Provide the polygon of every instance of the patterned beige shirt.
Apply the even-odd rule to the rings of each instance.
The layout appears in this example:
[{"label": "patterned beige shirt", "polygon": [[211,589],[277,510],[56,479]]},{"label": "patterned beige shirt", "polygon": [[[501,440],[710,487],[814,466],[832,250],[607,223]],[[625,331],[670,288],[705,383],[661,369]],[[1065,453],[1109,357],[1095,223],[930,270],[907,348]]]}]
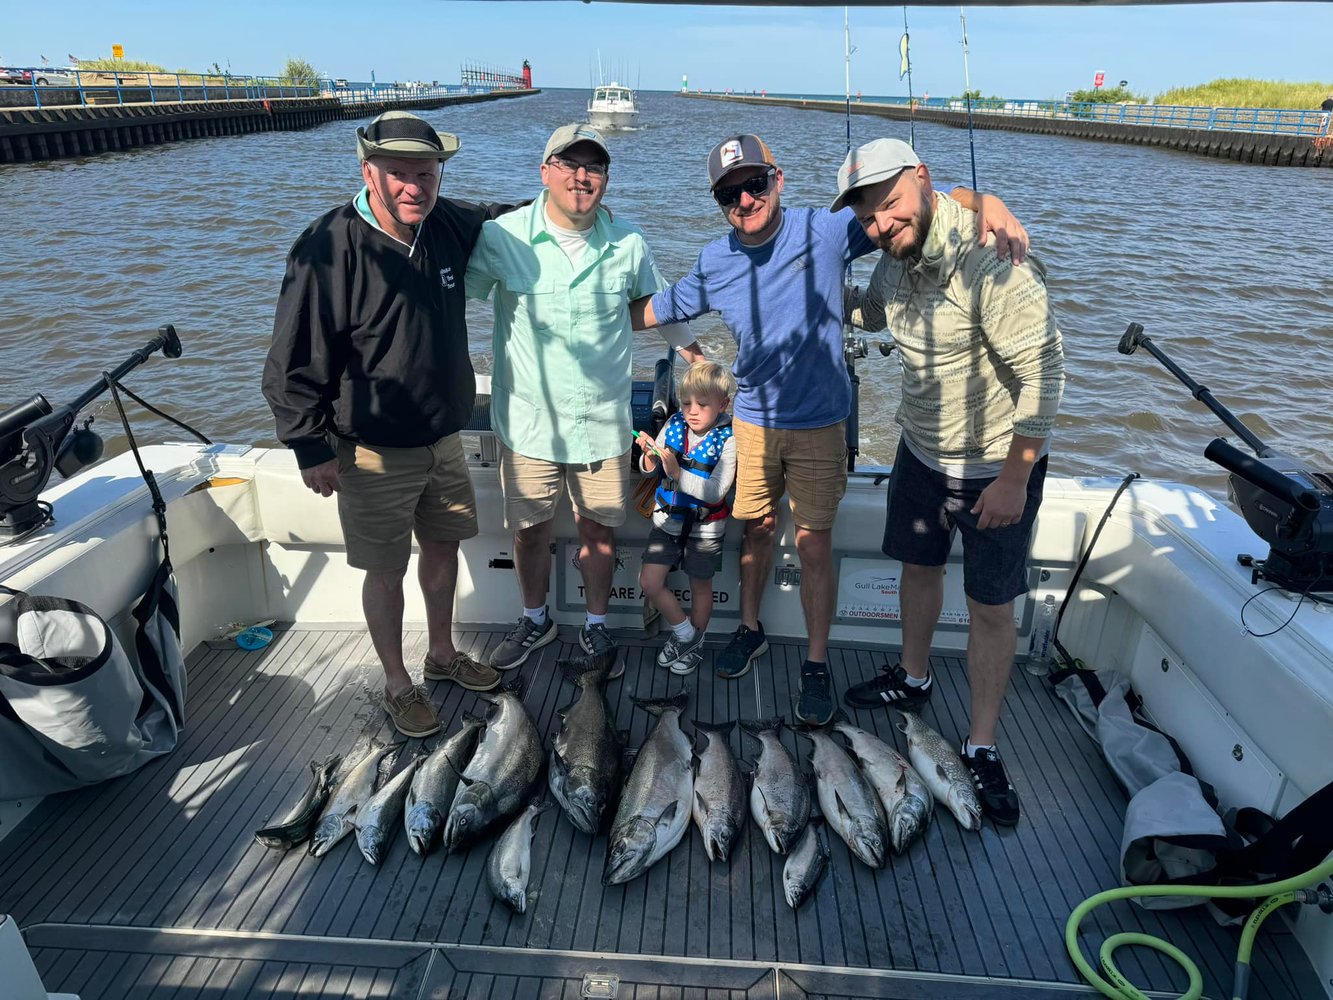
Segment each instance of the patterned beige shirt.
[{"label": "patterned beige shirt", "polygon": [[1047,439],[1052,432],[1064,385],[1062,340],[1047,294],[1044,268],[1034,255],[1018,266],[997,257],[993,246],[976,245],[976,215],[949,198],[936,195],[932,221],[920,261],[900,261],[883,252],[865,291],[854,290],[848,302],[853,325],[872,331],[889,329],[897,345],[902,369],[902,395],[896,418],[914,452],[955,474],[972,469],[991,474],[1006,457],[1013,435]]}]

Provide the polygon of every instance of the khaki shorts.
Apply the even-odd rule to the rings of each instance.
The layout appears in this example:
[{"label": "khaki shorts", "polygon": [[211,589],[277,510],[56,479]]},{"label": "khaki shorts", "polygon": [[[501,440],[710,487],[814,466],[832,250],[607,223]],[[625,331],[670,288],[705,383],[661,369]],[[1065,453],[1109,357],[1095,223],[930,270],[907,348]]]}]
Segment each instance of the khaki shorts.
[{"label": "khaki shorts", "polygon": [[844,422],[813,429],[772,429],[733,419],[737,456],[736,493],[731,516],[739,520],[757,520],[774,513],[784,493],[788,494],[794,522],[799,527],[811,530],[830,530],[847,485],[847,453]]},{"label": "khaki shorts", "polygon": [[390,572],[407,568],[410,557],[412,533],[425,542],[458,541],[478,534],[475,497],[459,434],[452,434],[426,447],[396,448],[363,445],[337,438],[336,446],[339,475],[338,507],[350,567],[375,572]]},{"label": "khaki shorts", "polygon": [[564,464],[524,456],[501,444],[499,472],[505,503],[505,527],[510,530],[519,530],[552,520],[562,487],[568,490],[574,512],[608,528],[624,524],[630,479],[629,450],[617,457],[589,464]]}]

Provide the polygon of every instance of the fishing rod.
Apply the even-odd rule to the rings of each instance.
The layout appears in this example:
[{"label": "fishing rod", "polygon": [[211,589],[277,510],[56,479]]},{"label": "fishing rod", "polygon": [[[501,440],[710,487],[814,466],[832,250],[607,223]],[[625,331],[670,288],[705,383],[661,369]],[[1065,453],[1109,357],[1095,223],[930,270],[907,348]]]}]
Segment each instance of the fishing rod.
[{"label": "fishing rod", "polygon": [[965,97],[967,105],[967,114],[969,146],[971,162],[972,190],[977,191],[977,182],[972,105],[968,59],[969,52],[964,9],[960,6],[960,18],[962,26],[962,43],[964,59],[965,83]]},{"label": "fishing rod", "polygon": [[910,46],[906,4],[903,8],[904,29],[901,44],[902,65],[900,69],[900,81],[905,72],[908,86],[909,106],[909,144],[915,151],[915,107],[912,83],[910,53]]}]

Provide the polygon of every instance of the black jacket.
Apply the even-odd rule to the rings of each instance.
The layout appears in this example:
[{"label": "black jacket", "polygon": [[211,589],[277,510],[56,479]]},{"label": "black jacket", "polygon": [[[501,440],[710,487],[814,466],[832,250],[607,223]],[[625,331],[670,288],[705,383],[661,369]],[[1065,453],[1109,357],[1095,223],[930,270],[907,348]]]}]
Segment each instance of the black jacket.
[{"label": "black jacket", "polygon": [[262,389],[275,416],[278,439],[294,451],[302,469],[333,459],[329,434],[372,446],[422,447],[461,429],[469,421],[476,393],[465,322],[464,275],[483,222],[510,208],[440,199],[420,228],[413,250],[364,221],[351,201],[319,218],[297,239],[290,252],[276,311],[273,341],[265,366]]}]

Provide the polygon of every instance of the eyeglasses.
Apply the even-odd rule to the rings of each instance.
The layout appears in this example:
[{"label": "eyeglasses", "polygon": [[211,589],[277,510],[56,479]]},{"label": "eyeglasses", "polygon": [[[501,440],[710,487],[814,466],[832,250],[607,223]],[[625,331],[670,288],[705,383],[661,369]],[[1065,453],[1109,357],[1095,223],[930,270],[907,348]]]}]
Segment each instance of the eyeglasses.
[{"label": "eyeglasses", "polygon": [[751,178],[738,184],[718,187],[714,189],[713,195],[717,203],[724,208],[737,204],[740,200],[742,192],[748,193],[752,198],[758,198],[769,190],[775,177],[775,168],[769,168],[765,173]]},{"label": "eyeglasses", "polygon": [[576,174],[580,168],[584,169],[590,177],[603,177],[608,173],[609,164],[600,161],[588,163],[575,161],[556,155],[552,155],[547,162],[567,173]]}]

